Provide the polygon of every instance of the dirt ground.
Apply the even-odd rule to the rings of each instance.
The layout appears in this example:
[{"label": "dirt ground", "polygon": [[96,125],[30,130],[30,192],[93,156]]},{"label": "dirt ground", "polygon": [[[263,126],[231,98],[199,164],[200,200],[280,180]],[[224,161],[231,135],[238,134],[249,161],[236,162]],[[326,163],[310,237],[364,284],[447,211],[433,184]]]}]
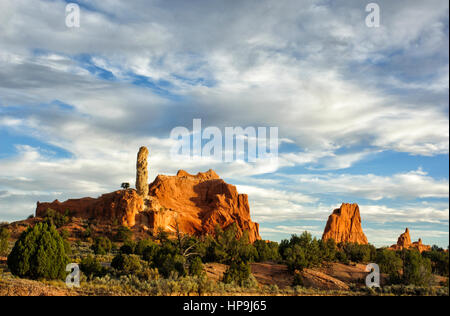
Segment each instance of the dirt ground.
[{"label": "dirt ground", "polygon": [[[305,282],[305,286],[309,287],[313,287],[321,289],[348,289],[347,284],[359,284],[364,285],[364,281],[367,274],[365,271],[365,266],[360,264],[353,266],[337,263],[333,263],[317,269],[305,269],[302,275]],[[270,285],[275,284],[281,289],[292,286],[293,280],[293,275],[288,270],[286,265],[267,262],[264,263],[251,263],[251,270],[258,283],[262,285]],[[215,281],[220,280],[227,268],[227,265],[216,263],[209,263],[204,265],[208,277]]]}]

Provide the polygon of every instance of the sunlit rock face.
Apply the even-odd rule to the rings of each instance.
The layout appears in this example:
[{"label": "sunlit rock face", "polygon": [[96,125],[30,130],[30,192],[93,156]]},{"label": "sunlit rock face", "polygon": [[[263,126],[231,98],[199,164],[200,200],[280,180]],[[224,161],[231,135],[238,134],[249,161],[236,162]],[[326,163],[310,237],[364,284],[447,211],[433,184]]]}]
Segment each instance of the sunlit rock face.
[{"label": "sunlit rock face", "polygon": [[323,240],[332,239],[337,243],[343,242],[348,243],[368,244],[368,240],[363,231],[361,225],[361,218],[358,204],[342,203],[341,208],[335,209],[328,219],[322,238]]},{"label": "sunlit rock face", "polygon": [[146,198],[148,194],[148,163],[147,158],[148,160],[149,151],[146,147],[142,146],[139,150],[137,157],[136,170],[136,190],[138,194],[144,198]]},{"label": "sunlit rock face", "polygon": [[155,233],[160,229],[170,232],[175,232],[178,228],[179,232],[196,235],[214,234],[217,225],[223,229],[233,224],[236,225],[238,235],[242,235],[244,231],[248,232],[250,242],[261,239],[259,233],[259,225],[251,221],[249,204],[247,195],[238,193],[235,186],[227,183],[223,180],[212,170],[194,175],[181,170],[174,176],[158,175],[151,184],[147,184],[148,172],[148,166],[147,159],[149,151],[146,147],[141,147],[137,156],[136,189],[126,189],[104,194],[97,198],[70,199],[64,202],[55,201],[51,203],[37,203],[36,216],[44,217],[49,208],[62,213],[68,211],[72,217],[92,219],[102,223],[113,223],[138,228]]}]

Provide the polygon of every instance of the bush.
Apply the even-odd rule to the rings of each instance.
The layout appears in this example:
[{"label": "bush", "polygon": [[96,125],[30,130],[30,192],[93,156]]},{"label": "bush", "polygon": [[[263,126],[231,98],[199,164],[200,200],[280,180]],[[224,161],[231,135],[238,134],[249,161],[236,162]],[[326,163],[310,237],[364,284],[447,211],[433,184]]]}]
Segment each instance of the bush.
[{"label": "bush", "polygon": [[105,255],[110,252],[112,248],[112,244],[110,240],[106,237],[102,236],[95,238],[94,244],[92,245],[92,249],[96,255]]},{"label": "bush", "polygon": [[402,282],[401,275],[401,271],[403,267],[403,263],[402,259],[398,256],[396,252],[388,249],[380,249],[377,253],[377,257],[375,262],[380,266],[380,272],[388,275],[390,284],[398,284]]},{"label": "bush", "polygon": [[64,242],[54,226],[47,223],[38,223],[33,228],[29,228],[23,233],[15,244],[8,258],[8,266],[12,273],[20,277],[26,277],[34,279],[44,278],[45,279],[63,279],[66,275],[65,268],[69,261],[64,248]]},{"label": "bush", "polygon": [[136,254],[142,256],[144,255],[144,251],[149,247],[158,246],[150,239],[141,239],[143,240],[139,240],[135,247],[134,252]]},{"label": "bush", "polygon": [[449,275],[449,253],[444,251],[443,249],[437,247],[437,246],[433,246],[432,251],[422,253],[422,256],[431,260],[432,270],[433,273],[443,276],[448,277]]},{"label": "bush", "polygon": [[200,276],[204,274],[203,265],[202,261],[200,257],[196,257],[192,259],[189,266],[189,274],[192,276]]},{"label": "bush", "polygon": [[120,247],[119,251],[124,254],[131,254],[135,253],[136,244],[135,243],[131,241],[127,241]]},{"label": "bush", "polygon": [[152,266],[158,269],[159,272],[166,278],[175,273],[179,276],[185,276],[187,273],[186,268],[186,258],[179,254],[177,249],[170,241],[164,243],[161,247],[157,248],[156,252],[153,256],[151,263]]},{"label": "bush", "polygon": [[354,262],[361,263],[367,263],[372,262],[376,260],[376,253],[377,255],[376,248],[372,245],[366,245],[354,243],[340,243],[338,247],[344,252],[349,260]]},{"label": "bush", "polygon": [[251,275],[251,269],[249,264],[247,263],[242,262],[238,263],[237,262],[233,262],[224,274],[223,276],[223,280],[221,280],[225,283],[232,283],[241,286],[245,286],[246,282],[247,284]]},{"label": "bush", "polygon": [[291,272],[298,270],[300,271],[306,268],[319,266],[322,262],[323,256],[320,245],[320,243],[315,237],[314,240],[309,232],[305,232],[300,236],[292,235],[290,240],[283,240],[280,246],[280,252],[288,267]]},{"label": "bush", "polygon": [[8,229],[5,227],[0,227],[0,256],[5,256],[8,254],[8,250],[9,244],[8,242],[10,237],[10,233]]},{"label": "bush", "polygon": [[256,250],[257,255],[256,256],[255,261],[259,262],[268,261],[272,261],[276,262],[280,260],[280,256],[278,248],[278,243],[269,241],[270,242],[267,242],[263,240],[256,240],[253,244],[253,245]]},{"label": "bush", "polygon": [[215,229],[215,238],[206,240],[208,243],[206,251],[205,260],[207,262],[220,262],[228,264],[235,261],[249,262],[254,260],[258,255],[257,251],[249,241],[248,232],[244,231],[243,235],[239,238],[238,237],[236,225],[233,224],[225,230],[223,230],[217,225]]},{"label": "bush", "polygon": [[343,251],[337,251],[335,257],[337,261],[347,265],[350,264],[350,260],[348,258],[347,254]]},{"label": "bush", "polygon": [[101,277],[105,275],[107,271],[106,270],[94,256],[90,255],[86,256],[88,257],[83,258],[83,259],[80,264],[80,270],[89,278],[87,279],[91,279],[94,277]]},{"label": "bush", "polygon": [[300,272],[299,273],[298,271],[294,273],[293,286],[304,286],[304,283],[303,278]]},{"label": "bush", "polygon": [[115,236],[115,240],[121,242],[129,241],[130,240],[132,235],[132,231],[127,227],[125,226],[120,226]]},{"label": "bush", "polygon": [[126,274],[133,273],[137,273],[141,271],[142,269],[142,265],[141,261],[138,256],[134,255],[118,254],[113,259],[111,263],[111,267]]},{"label": "bush", "polygon": [[404,284],[412,284],[418,286],[429,286],[431,281],[432,276],[431,271],[431,263],[430,259],[422,257],[419,251],[415,250],[404,250],[402,253],[404,265],[403,274],[403,280]]},{"label": "bush", "polygon": [[325,241],[321,240],[320,239],[319,244],[322,254],[323,260],[329,262],[334,262],[336,259],[337,251],[337,247],[335,242],[334,239],[330,238]]},{"label": "bush", "polygon": [[[156,244],[154,243],[150,243],[152,244],[148,244],[142,252],[142,255],[143,259],[149,262],[153,262],[156,255],[160,247]],[[139,249],[138,251],[140,251]]]},{"label": "bush", "polygon": [[69,212],[67,209],[64,214],[62,214],[50,208],[48,208],[44,217],[44,221],[48,222],[51,225],[53,225],[59,228],[63,226],[69,222]]}]

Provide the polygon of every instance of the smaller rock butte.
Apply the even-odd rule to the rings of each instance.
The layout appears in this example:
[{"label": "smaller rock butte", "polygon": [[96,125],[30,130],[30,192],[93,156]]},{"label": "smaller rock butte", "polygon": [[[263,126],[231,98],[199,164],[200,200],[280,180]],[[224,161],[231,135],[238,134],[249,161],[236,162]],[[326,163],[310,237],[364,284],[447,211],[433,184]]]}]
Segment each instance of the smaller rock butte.
[{"label": "smaller rock butte", "polygon": [[414,248],[420,251],[421,252],[425,251],[429,251],[431,250],[431,246],[423,244],[421,239],[420,239],[416,242],[411,242],[410,234],[408,228],[406,228],[405,232],[400,235],[398,239],[397,244],[392,245],[390,248],[392,250],[415,249]]},{"label": "smaller rock butte", "polygon": [[341,208],[335,209],[328,219],[322,238],[324,240],[333,239],[337,243],[343,242],[348,243],[368,244],[367,238],[363,232],[361,225],[361,218],[358,204],[342,203]]},{"label": "smaller rock butte", "polygon": [[261,239],[259,232],[259,225],[251,221],[247,194],[238,194],[235,186],[228,184],[223,180],[212,170],[192,175],[181,169],[175,176],[158,175],[154,181],[148,187],[148,194],[146,198],[139,194],[133,189],[117,191],[103,195],[98,198],[71,199],[64,202],[55,201],[51,203],[37,203],[36,216],[43,217],[50,208],[62,213],[69,209],[71,216],[96,220],[105,223],[116,223],[130,227],[139,227],[157,234],[159,227],[166,231],[175,232],[178,226],[180,232],[195,235],[214,234],[216,225],[223,229],[235,223],[240,237],[244,231],[248,231],[250,243]]}]

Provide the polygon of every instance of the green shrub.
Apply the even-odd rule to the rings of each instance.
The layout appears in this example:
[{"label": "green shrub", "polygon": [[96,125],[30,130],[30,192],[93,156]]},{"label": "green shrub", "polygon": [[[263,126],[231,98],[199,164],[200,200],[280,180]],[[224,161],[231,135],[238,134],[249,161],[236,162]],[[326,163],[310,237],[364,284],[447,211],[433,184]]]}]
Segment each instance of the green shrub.
[{"label": "green shrub", "polygon": [[152,259],[151,264],[153,267],[157,268],[160,273],[166,278],[175,273],[179,276],[185,276],[187,273],[186,268],[186,258],[179,254],[177,249],[172,243],[168,241],[158,248]]},{"label": "green shrub", "polygon": [[204,274],[203,264],[201,258],[199,257],[194,257],[191,261],[189,267],[189,275],[194,276],[200,276]]},{"label": "green shrub", "polygon": [[301,274],[302,273],[297,272],[295,274],[294,272],[293,286],[304,286],[304,283],[303,278]]},{"label": "green shrub", "polygon": [[92,249],[96,255],[105,255],[110,252],[112,248],[112,244],[110,240],[106,237],[102,236],[98,236],[100,237],[96,237],[94,243],[91,248],[93,248]]},{"label": "green shrub", "polygon": [[225,272],[223,276],[223,280],[221,280],[225,283],[232,283],[240,286],[244,286],[248,281],[251,275],[251,269],[249,264],[247,263],[242,262],[238,263],[237,262],[233,262]]},{"label": "green shrub", "polygon": [[321,257],[322,257],[324,261],[330,262],[334,262],[336,260],[337,250],[337,246],[334,240],[335,239],[330,238],[325,241],[321,240],[319,240],[319,245],[322,253]]},{"label": "green shrub", "polygon": [[343,251],[337,251],[335,257],[337,261],[347,265],[350,264],[350,260],[348,258],[347,254]]},{"label": "green shrub", "polygon": [[432,273],[447,277],[449,276],[449,253],[440,248],[436,246],[434,246],[431,251],[422,253],[422,256],[431,260],[432,269]]},{"label": "green shrub", "polygon": [[124,226],[120,226],[115,236],[115,240],[119,242],[124,242],[130,240],[132,235],[132,231],[128,227]]},{"label": "green shrub", "polygon": [[377,256],[376,248],[372,245],[368,244],[368,245],[359,244],[355,243],[340,243],[338,246],[341,250],[345,252],[348,259],[351,261],[359,263],[367,263],[372,262],[376,260],[376,254]]},{"label": "green shrub", "polygon": [[126,274],[133,273],[137,273],[141,271],[143,267],[142,263],[138,256],[134,255],[118,254],[113,259],[111,263],[111,267],[121,272]]},{"label": "green shrub", "polygon": [[388,249],[380,249],[377,253],[376,263],[380,266],[380,272],[388,275],[390,284],[398,284],[402,282],[401,275],[401,271],[403,267],[403,263],[402,259],[398,256],[396,252]]},{"label": "green shrub", "polygon": [[14,275],[36,279],[42,278],[49,279],[63,279],[66,274],[65,268],[69,261],[64,248],[64,242],[54,226],[47,223],[38,223],[33,228],[29,228],[23,233],[15,244],[8,258],[8,267]]},{"label": "green shrub", "polygon": [[44,221],[48,222],[51,225],[53,225],[59,228],[65,225],[69,222],[70,219],[68,210],[66,210],[64,214],[62,214],[50,208],[48,208],[44,217]]},{"label": "green shrub", "polygon": [[231,224],[227,229],[223,230],[217,225],[215,229],[215,238],[207,239],[208,244],[206,248],[205,262],[220,262],[228,264],[234,261],[238,261],[249,262],[254,260],[258,255],[256,248],[249,242],[248,233],[246,230],[239,239],[238,232],[235,224]]},{"label": "green shrub", "polygon": [[87,239],[92,238],[92,230],[89,224],[85,229],[82,234],[82,238],[85,240],[89,240]]},{"label": "green shrub", "polygon": [[94,277],[101,277],[105,275],[107,271],[106,270],[95,257],[96,256],[88,255],[87,257],[83,258],[80,264],[80,270],[89,278],[87,279],[91,279]]},{"label": "green shrub", "polygon": [[135,253],[136,244],[134,242],[130,241],[126,241],[120,248],[119,251],[124,254],[131,254]]},{"label": "green shrub", "polygon": [[300,271],[306,268],[319,266],[323,259],[323,255],[321,250],[320,243],[316,238],[312,238],[311,234],[305,231],[302,235],[298,236],[296,235],[292,235],[290,241],[283,240],[280,246],[280,252],[288,267],[291,272],[298,270]]},{"label": "green shrub", "polygon": [[143,259],[149,262],[153,262],[154,260],[154,258],[160,248],[161,247],[154,243],[147,245],[143,251],[142,250],[142,255]]},{"label": "green shrub", "polygon": [[134,252],[136,254],[142,256],[144,255],[144,251],[149,247],[158,246],[150,239],[142,239],[138,241],[135,247]]},{"label": "green shrub", "polygon": [[274,242],[271,241],[267,242],[263,240],[256,240],[253,244],[253,246],[256,250],[257,255],[256,256],[255,261],[259,262],[270,261],[276,262],[281,259],[278,248],[278,243]]},{"label": "green shrub", "polygon": [[9,246],[8,242],[10,237],[10,233],[8,229],[5,227],[0,227],[0,256],[6,256],[8,253],[8,246]]},{"label": "green shrub", "polygon": [[422,257],[419,251],[415,250],[404,250],[402,253],[404,265],[403,272],[403,280],[404,284],[410,284],[418,286],[429,286],[431,281],[432,276],[431,271],[431,263],[430,259]]}]

